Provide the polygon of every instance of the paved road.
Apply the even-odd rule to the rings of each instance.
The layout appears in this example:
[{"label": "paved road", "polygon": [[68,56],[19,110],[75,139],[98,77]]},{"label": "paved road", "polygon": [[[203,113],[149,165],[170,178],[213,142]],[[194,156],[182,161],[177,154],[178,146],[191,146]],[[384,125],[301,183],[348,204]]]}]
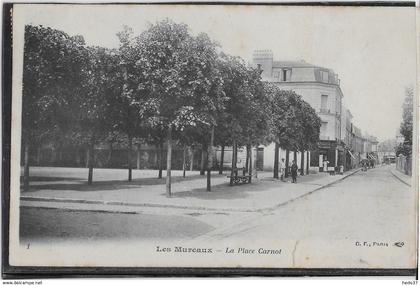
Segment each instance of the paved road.
[{"label": "paved road", "polygon": [[300,267],[307,268],[322,267],[329,268],[333,267],[374,268],[415,268],[416,262],[416,205],[416,192],[391,174],[389,167],[381,167],[363,172],[359,172],[342,181],[286,205],[261,217],[254,218],[229,228],[218,229],[205,234],[194,240],[197,242],[216,243],[221,240],[223,244],[234,244],[255,249],[261,246],[268,246],[275,249],[282,249],[282,256],[272,260],[280,267]]},{"label": "paved road", "polygon": [[233,216],[227,215],[201,214],[197,216],[189,214],[161,215],[159,213],[123,214],[28,208],[21,207],[21,237],[23,242],[40,240],[97,239],[189,239],[199,236],[197,240],[220,240],[229,239],[254,240],[266,237],[279,240],[336,240],[347,239],[399,241],[407,241],[411,239],[415,223],[414,191],[391,175],[388,168],[384,167],[358,173],[338,183],[265,214],[256,213],[234,226],[227,226],[215,229],[211,220],[218,219],[220,225],[232,224]]},{"label": "paved road", "polygon": [[415,199],[414,190],[395,178],[390,172],[389,167],[380,167],[364,172],[360,171],[344,180],[284,206],[260,218],[245,222],[232,229],[227,229],[216,231],[207,235],[211,239],[237,238],[249,240],[259,238],[269,232],[271,238],[291,239],[298,240],[315,238],[325,240],[348,239],[409,240],[415,228]]},{"label": "paved road", "polygon": [[81,239],[98,240],[106,240],[113,239],[124,240],[147,239],[151,238],[156,239],[164,238],[169,236],[172,238],[189,238],[196,235],[210,231],[214,227],[188,216],[167,216],[148,214],[129,214],[107,213],[84,211],[72,211],[57,209],[29,208],[21,207],[20,231],[21,243],[27,243],[40,241],[44,242],[77,240]]}]

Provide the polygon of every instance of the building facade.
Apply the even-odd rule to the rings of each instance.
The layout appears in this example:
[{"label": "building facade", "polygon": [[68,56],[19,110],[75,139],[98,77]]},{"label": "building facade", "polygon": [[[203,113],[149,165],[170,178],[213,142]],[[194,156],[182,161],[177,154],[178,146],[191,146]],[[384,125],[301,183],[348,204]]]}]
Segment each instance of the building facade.
[{"label": "building facade", "polygon": [[[321,119],[320,139],[318,150],[310,153],[310,166],[312,170],[324,171],[326,166],[332,168],[341,165],[345,165],[345,157],[346,151],[344,147],[343,138],[346,138],[346,133],[342,133],[343,116],[342,107],[343,94],[340,87],[340,81],[337,74],[331,69],[310,64],[304,61],[273,61],[273,53],[269,50],[259,50],[254,52],[253,57],[253,65],[262,69],[262,80],[273,83],[283,90],[291,90],[302,96],[302,99],[309,103],[316,111]],[[265,168],[271,168],[269,164],[264,163]],[[268,146],[267,151],[271,151],[272,146]]]}]

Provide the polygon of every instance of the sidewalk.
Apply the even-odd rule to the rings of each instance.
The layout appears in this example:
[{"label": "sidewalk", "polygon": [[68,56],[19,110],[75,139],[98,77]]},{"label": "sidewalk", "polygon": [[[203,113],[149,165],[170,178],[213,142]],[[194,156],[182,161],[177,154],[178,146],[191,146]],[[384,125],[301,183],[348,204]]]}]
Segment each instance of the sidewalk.
[{"label": "sidewalk", "polygon": [[166,198],[164,179],[161,179],[159,184],[153,184],[135,181],[131,182],[119,181],[104,181],[95,183],[91,186],[76,183],[62,184],[50,184],[36,185],[35,189],[21,193],[21,200],[24,206],[44,205],[48,202],[56,204],[69,205],[73,209],[77,208],[76,204],[80,205],[84,210],[89,203],[93,209],[113,212],[116,206],[137,207],[147,207],[215,211],[248,212],[259,212],[273,209],[328,186],[353,174],[359,170],[353,170],[341,175],[332,176],[324,173],[307,175],[298,177],[298,183],[294,184],[270,178],[271,173],[267,172],[258,173],[259,178],[253,180],[251,184],[247,184],[230,187],[226,175],[212,175],[212,192],[206,192],[206,177],[192,175],[184,179],[177,177],[172,185],[172,198]]},{"label": "sidewalk", "polygon": [[390,171],[394,177],[395,177],[403,183],[411,187],[411,181],[412,177],[403,173],[399,171],[393,167],[389,169],[391,170]]}]

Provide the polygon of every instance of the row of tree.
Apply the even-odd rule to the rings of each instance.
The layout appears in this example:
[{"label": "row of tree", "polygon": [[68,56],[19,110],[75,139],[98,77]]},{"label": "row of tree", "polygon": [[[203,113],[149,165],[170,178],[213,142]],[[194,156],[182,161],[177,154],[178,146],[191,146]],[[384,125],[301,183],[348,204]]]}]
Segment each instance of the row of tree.
[{"label": "row of tree", "polygon": [[[245,146],[248,154],[246,163],[251,172],[250,152],[253,146],[276,142],[276,153],[274,177],[278,177],[278,147],[298,151],[315,149],[319,138],[320,120],[313,109],[298,95],[291,91],[282,91],[272,84],[261,82],[261,70],[247,66],[242,59],[221,52],[220,47],[205,34],[192,35],[186,25],[164,20],[150,26],[138,36],[128,26],[117,35],[121,44],[118,49],[87,46],[81,36],[70,36],[61,31],[41,26],[26,25],[25,34],[23,83],[22,142],[24,149],[24,190],[29,188],[29,156],[30,148],[47,142],[62,145],[70,144],[88,147],[88,184],[93,182],[94,148],[98,143],[116,140],[121,137],[126,138],[128,150],[128,181],[132,180],[131,152],[133,144],[146,142],[162,148],[165,142],[167,147],[166,188],[167,196],[171,196],[171,156],[174,143],[183,147],[200,146],[207,161],[207,186],[210,191],[210,178],[214,146],[232,146],[235,154],[238,147]],[[234,156],[232,172],[236,161]],[[162,170],[160,166],[159,178]]]},{"label": "row of tree", "polygon": [[411,156],[412,152],[413,138],[413,112],[414,90],[412,87],[407,87],[405,90],[405,97],[402,108],[403,110],[402,121],[400,125],[400,133],[404,140],[396,146],[396,155],[402,154],[406,156]]}]

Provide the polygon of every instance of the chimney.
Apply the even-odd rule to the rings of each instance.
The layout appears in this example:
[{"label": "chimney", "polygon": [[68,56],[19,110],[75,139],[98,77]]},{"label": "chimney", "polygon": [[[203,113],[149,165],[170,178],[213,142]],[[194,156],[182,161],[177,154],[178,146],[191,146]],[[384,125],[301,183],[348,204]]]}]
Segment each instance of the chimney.
[{"label": "chimney", "polygon": [[272,77],[273,56],[273,52],[271,50],[267,49],[268,50],[255,50],[253,53],[253,66],[262,70],[262,79],[265,80],[270,80]]}]

